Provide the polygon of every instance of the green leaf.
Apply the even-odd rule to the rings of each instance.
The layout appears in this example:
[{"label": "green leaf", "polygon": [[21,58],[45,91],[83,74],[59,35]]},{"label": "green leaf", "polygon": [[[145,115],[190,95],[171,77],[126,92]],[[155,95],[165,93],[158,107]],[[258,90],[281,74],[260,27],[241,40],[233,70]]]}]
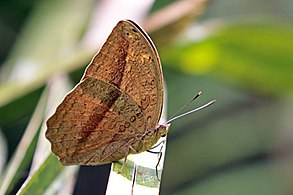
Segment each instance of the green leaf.
[{"label": "green leaf", "polygon": [[218,77],[219,77],[250,90],[260,93],[272,95],[281,94],[288,94],[293,92],[293,68],[292,64],[293,60],[293,41],[292,37],[293,31],[293,26],[283,24],[265,23],[244,23],[224,26],[216,31],[213,35],[199,42],[188,42],[184,44],[178,44],[162,53],[161,57],[164,64],[175,68],[190,74],[202,74],[207,72],[211,72]]},{"label": "green leaf", "polygon": [[43,194],[46,189],[54,180],[60,173],[63,169],[64,168],[60,163],[56,156],[55,155],[51,153],[46,160],[32,177],[28,178],[28,181],[24,183],[24,184],[18,192],[18,194]]},{"label": "green leaf", "polygon": [[47,102],[47,96],[48,94],[46,90],[45,90],[40,99],[32,117],[29,123],[21,140],[18,145],[17,149],[14,154],[5,170],[3,175],[1,176],[0,189],[0,193],[6,194],[10,194],[15,187],[15,186],[19,181],[23,174],[29,167],[31,163],[36,147],[39,136],[41,125],[43,121],[44,114]]}]

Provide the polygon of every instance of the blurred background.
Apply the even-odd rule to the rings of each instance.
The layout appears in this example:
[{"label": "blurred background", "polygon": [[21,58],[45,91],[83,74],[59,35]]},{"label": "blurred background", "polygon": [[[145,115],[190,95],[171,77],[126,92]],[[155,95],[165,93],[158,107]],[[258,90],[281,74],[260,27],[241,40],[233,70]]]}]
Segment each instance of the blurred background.
[{"label": "blurred background", "polygon": [[[44,161],[50,153],[50,146],[44,137],[44,122],[55,109],[62,98],[80,79],[86,66],[119,20],[127,18],[136,21],[148,32],[158,49],[163,67],[164,76],[167,87],[167,108],[169,117],[200,90],[204,94],[189,107],[191,109],[213,99],[217,100],[216,104],[197,113],[173,122],[169,134],[160,194],[293,194],[293,77],[293,2],[289,0],[248,0],[244,1],[226,0],[183,0],[179,1],[165,0],[127,0],[123,1],[105,0],[92,0],[74,1],[64,0],[38,1],[0,0],[0,172],[0,194],[15,194],[22,185],[22,193],[36,192],[45,193],[104,193],[101,186],[107,185],[100,175],[96,185],[76,188],[80,180],[75,177],[78,170],[74,167],[64,170],[53,155],[51,161]],[[106,179],[109,166],[100,167]],[[32,177],[26,181],[29,172]],[[86,174],[84,178],[92,178]],[[69,190],[63,186],[71,186]]]}]

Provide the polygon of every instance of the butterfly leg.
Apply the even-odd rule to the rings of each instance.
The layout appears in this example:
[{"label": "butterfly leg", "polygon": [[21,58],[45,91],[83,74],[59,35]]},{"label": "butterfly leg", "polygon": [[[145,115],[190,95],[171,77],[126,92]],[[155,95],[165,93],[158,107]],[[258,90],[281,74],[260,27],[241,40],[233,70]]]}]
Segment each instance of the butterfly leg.
[{"label": "butterfly leg", "polygon": [[[150,150],[146,150],[151,153],[153,152],[151,150],[150,152],[151,149],[155,149],[156,148],[162,144],[166,143],[165,142],[165,140],[160,141],[157,145],[156,145],[151,148],[150,149]],[[162,150],[161,148],[160,150]]]},{"label": "butterfly leg", "polygon": [[[159,156],[158,163],[157,161],[156,168],[156,174],[158,181],[161,181],[159,177],[158,168],[160,162],[162,157],[162,153],[163,155],[162,150],[163,146],[162,145],[159,152],[155,151],[146,150],[149,152],[154,154],[158,154]],[[166,141],[164,140],[160,142],[160,143],[150,149],[152,149],[157,147]]]},{"label": "butterfly leg", "polygon": [[134,193],[133,192],[136,179],[137,167],[136,163],[135,165],[134,163],[134,168],[132,180],[132,185],[131,194],[133,195]]},{"label": "butterfly leg", "polygon": [[136,150],[131,146],[129,146],[130,151],[131,150],[136,154],[139,152]]},{"label": "butterfly leg", "polygon": [[158,168],[159,164],[161,160],[162,154],[163,154],[160,150],[159,154],[159,158],[156,166],[156,174],[158,181],[161,181],[159,177]]},{"label": "butterfly leg", "polygon": [[127,160],[128,155],[130,154],[130,150],[131,150],[135,153],[139,153],[131,146],[129,146],[129,149],[125,156],[122,166],[118,172],[119,173],[121,173]]},{"label": "butterfly leg", "polygon": [[127,158],[128,154],[124,159],[124,160],[120,169],[118,172],[120,174],[123,170],[125,164],[127,160]]}]

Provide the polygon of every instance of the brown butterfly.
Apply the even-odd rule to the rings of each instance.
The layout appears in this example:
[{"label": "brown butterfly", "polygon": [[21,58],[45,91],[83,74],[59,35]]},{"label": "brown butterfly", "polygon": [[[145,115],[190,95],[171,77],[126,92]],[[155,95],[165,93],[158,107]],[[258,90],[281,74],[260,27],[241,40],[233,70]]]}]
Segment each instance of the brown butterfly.
[{"label": "brown butterfly", "polygon": [[48,119],[47,124],[46,138],[52,143],[52,150],[60,159],[62,165],[99,165],[113,162],[126,157],[130,154],[135,154],[148,150],[157,142],[159,138],[166,135],[170,124],[164,124],[158,125],[162,110],[163,102],[163,83],[162,70],[158,54],[154,45],[146,33],[135,23],[129,20],[122,20],[115,26],[107,40],[88,66],[79,84],[77,84],[71,92],[67,94],[63,101],[57,108],[55,113]]}]

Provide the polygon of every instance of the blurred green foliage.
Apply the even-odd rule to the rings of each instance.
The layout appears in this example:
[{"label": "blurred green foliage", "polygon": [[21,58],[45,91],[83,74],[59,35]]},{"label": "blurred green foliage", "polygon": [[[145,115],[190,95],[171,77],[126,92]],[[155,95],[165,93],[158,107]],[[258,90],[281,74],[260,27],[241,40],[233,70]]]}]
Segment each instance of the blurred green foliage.
[{"label": "blurred green foliage", "polygon": [[293,89],[292,68],[293,41],[292,37],[293,31],[293,25],[261,22],[263,23],[252,23],[230,24],[213,33],[214,34],[200,42],[188,42],[184,44],[178,44],[163,51],[161,56],[162,60],[166,65],[178,68],[185,73],[194,74],[198,74],[211,73],[221,78],[242,86],[257,93],[262,93],[273,96],[286,95],[291,94]]}]

